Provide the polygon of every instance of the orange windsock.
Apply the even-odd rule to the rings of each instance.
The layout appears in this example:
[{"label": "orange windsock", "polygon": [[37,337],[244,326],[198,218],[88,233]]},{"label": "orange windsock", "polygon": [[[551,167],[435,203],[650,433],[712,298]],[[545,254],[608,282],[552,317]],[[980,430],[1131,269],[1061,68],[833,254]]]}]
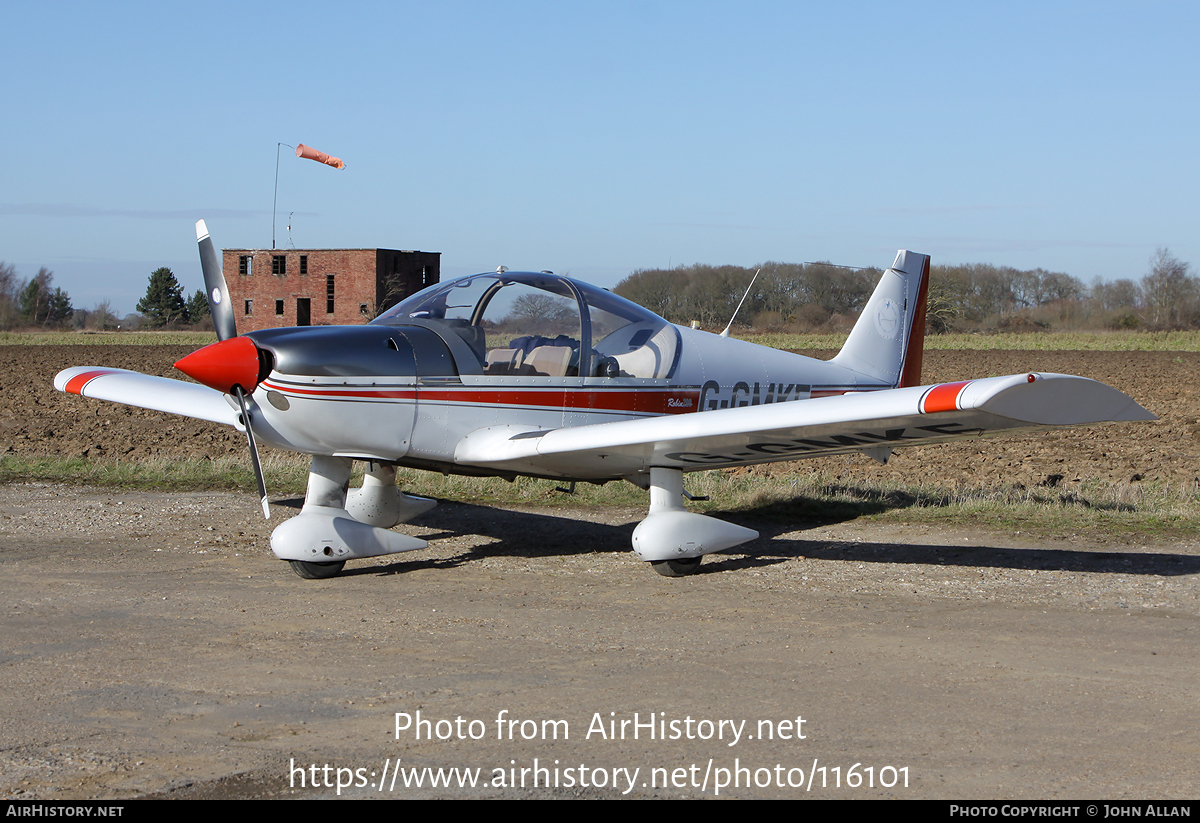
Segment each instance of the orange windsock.
[{"label": "orange windsock", "polygon": [[338,169],[344,168],[345,164],[340,158],[334,157],[325,153],[300,143],[296,148],[296,155],[299,157],[309,159],[332,166]]}]

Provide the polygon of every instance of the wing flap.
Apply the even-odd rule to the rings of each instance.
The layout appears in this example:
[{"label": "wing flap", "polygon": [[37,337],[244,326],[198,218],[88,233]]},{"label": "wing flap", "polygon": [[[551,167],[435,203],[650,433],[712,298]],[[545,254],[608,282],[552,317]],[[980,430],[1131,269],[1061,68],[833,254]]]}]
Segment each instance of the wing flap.
[{"label": "wing flap", "polygon": [[1152,420],[1157,418],[1124,394],[1096,381],[1068,375],[1025,374],[956,383],[897,389],[559,429],[544,432],[497,429],[482,430],[465,437],[456,456],[458,462],[526,470],[551,469],[573,478],[620,476],[659,465],[688,469],[729,467],[856,451],[873,451],[1007,432],[1116,421]]},{"label": "wing flap", "polygon": [[59,372],[54,379],[55,388],[64,392],[238,427],[239,414],[226,400],[222,393],[204,386],[167,378],[148,375],[128,370],[103,367],[73,367]]}]

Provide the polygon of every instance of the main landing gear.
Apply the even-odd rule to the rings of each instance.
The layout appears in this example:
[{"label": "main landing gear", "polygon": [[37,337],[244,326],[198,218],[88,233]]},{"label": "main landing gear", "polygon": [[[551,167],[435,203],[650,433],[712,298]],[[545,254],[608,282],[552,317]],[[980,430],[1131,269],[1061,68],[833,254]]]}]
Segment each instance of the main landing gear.
[{"label": "main landing gear", "polygon": [[[300,514],[276,528],[271,537],[272,550],[280,559],[287,560],[295,573],[304,579],[324,579],[338,575],[347,560],[392,554],[426,548],[426,541],[389,530],[431,509],[437,501],[404,494],[395,487],[395,469],[390,465],[370,462],[360,490],[348,491],[352,460],[315,454],[312,459],[306,498]],[[662,575],[675,578],[693,574],[699,569],[703,555],[732,547],[759,537],[758,532],[683,509],[682,471],[669,468],[651,468],[649,480],[650,505],[647,517],[633,530],[633,551]]]},{"label": "main landing gear", "polygon": [[648,516],[635,528],[632,539],[633,549],[639,558],[650,563],[659,574],[670,577],[680,577],[696,573],[703,555],[735,546],[759,537],[756,531],[685,510],[682,504],[682,471],[671,468],[651,468],[649,481],[650,505]]}]

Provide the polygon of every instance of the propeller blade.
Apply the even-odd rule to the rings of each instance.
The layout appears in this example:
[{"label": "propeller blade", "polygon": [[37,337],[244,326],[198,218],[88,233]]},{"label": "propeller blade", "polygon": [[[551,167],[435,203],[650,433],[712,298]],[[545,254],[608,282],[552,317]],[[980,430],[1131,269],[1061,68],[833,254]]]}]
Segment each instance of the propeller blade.
[{"label": "propeller blade", "polygon": [[245,397],[245,391],[238,385],[234,385],[233,390],[239,402],[243,421],[244,421],[258,490],[265,519],[269,520],[270,516],[265,480],[262,470],[259,456],[251,425],[251,419]]},{"label": "propeller blade", "polygon": [[203,274],[210,311],[218,337],[221,341],[237,336],[236,324],[232,305],[227,285],[223,276],[221,260],[213,244],[204,221],[200,220],[195,224]]}]

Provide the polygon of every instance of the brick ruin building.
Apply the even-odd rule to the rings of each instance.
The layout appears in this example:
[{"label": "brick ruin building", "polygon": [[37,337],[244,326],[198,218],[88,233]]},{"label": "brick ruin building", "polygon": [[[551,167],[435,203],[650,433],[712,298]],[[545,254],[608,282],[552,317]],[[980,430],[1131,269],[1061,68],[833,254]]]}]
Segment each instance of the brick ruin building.
[{"label": "brick ruin building", "polygon": [[223,266],[239,331],[289,326],[362,324],[406,297],[440,280],[440,253],[386,249],[360,249],[264,250],[224,249]]}]

